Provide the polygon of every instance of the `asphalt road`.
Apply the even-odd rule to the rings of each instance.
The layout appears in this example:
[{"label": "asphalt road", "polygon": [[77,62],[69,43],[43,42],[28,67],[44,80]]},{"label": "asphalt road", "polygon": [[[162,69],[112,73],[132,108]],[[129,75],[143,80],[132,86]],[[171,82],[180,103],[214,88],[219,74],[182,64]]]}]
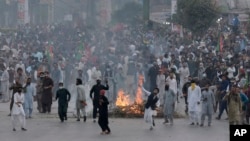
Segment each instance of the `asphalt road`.
[{"label": "asphalt road", "polygon": [[36,110],[34,111],[34,115],[32,119],[27,119],[27,127],[28,131],[24,132],[18,129],[15,133],[12,130],[10,117],[7,116],[8,112],[8,103],[0,103],[0,141],[46,141],[50,140],[57,141],[96,141],[100,140],[105,141],[152,141],[194,141],[198,140],[207,141],[229,141],[229,136],[228,121],[224,120],[218,121],[213,119],[213,123],[211,127],[190,126],[188,118],[179,119],[175,119],[173,126],[166,125],[162,125],[163,119],[156,119],[156,126],[154,130],[150,131],[148,125],[144,123],[143,119],[116,119],[114,118],[110,119],[110,125],[112,133],[111,135],[100,135],[101,130],[97,123],[93,123],[91,119],[88,119],[86,123],[80,122],[76,122],[76,118],[69,118],[67,122],[61,124],[57,117],[56,110],[56,103],[53,107],[52,114],[48,115],[38,114]]}]

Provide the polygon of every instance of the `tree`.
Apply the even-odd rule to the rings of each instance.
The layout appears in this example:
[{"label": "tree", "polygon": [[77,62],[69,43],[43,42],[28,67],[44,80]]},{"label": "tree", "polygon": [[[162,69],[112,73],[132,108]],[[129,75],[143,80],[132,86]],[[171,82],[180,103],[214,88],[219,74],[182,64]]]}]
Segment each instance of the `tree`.
[{"label": "tree", "polygon": [[185,28],[190,30],[194,35],[198,36],[202,36],[215,21],[217,18],[219,14],[218,9],[212,1],[213,0],[178,0],[177,3],[177,13],[173,15],[173,22],[175,22],[181,25]]},{"label": "tree", "polygon": [[128,3],[127,3],[120,9],[116,11],[112,14],[112,19],[114,22],[130,24],[133,24],[140,20],[140,18],[142,14],[142,5],[139,4],[135,2],[130,2]]}]

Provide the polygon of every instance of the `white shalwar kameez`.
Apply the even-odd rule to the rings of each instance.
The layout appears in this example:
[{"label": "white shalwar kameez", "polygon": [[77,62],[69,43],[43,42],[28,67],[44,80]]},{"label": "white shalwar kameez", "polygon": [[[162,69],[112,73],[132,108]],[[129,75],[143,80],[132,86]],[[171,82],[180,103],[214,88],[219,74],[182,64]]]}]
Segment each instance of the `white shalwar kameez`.
[{"label": "white shalwar kameez", "polygon": [[[25,113],[23,106],[24,102],[24,95],[23,93],[19,94],[20,93],[15,93],[14,96],[14,102],[12,111],[11,116],[11,117],[13,128],[14,130],[16,127],[18,122],[22,123],[21,124],[21,128],[25,128],[26,124]],[[18,103],[20,104],[17,104]]]},{"label": "white shalwar kameez", "polygon": [[175,106],[175,110],[176,110],[178,105],[177,100],[178,94],[177,96],[178,92],[178,88],[177,84],[176,77],[172,77],[174,78],[172,80],[169,76],[166,81],[169,85],[169,89],[170,89],[174,92],[175,96],[176,100],[175,98],[175,104],[176,102]]},{"label": "white shalwar kameez", "polygon": [[8,102],[10,100],[9,91],[9,74],[7,70],[5,70],[2,75],[1,78],[1,86],[0,90],[1,88],[0,92],[2,92],[3,98],[2,96],[3,102]]},{"label": "white shalwar kameez", "polygon": [[198,86],[196,84],[194,89],[192,89],[191,85],[188,89],[188,103],[189,115],[191,123],[195,124],[194,123],[198,124],[199,123],[201,108],[201,104],[197,104],[201,102],[201,88]]}]

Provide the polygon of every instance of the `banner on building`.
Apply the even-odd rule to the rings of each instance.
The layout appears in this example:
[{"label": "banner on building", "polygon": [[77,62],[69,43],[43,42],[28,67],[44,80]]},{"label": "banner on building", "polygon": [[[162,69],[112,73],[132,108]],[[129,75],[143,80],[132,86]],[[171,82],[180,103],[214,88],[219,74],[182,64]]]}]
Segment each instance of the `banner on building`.
[{"label": "banner on building", "polygon": [[171,12],[172,16],[174,14],[176,14],[177,10],[177,0],[172,0],[171,3]]},{"label": "banner on building", "polygon": [[29,12],[28,14],[29,10],[28,5],[28,0],[18,0],[18,23],[20,24],[24,24],[29,23]]}]

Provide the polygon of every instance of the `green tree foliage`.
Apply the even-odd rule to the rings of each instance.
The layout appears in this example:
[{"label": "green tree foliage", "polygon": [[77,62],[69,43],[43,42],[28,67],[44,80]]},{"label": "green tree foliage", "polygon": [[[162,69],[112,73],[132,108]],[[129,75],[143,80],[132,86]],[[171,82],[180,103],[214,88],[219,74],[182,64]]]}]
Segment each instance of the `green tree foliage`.
[{"label": "green tree foliage", "polygon": [[213,0],[178,0],[177,3],[177,8],[178,6],[177,12],[174,16],[173,14],[173,22],[175,22],[181,25],[185,28],[191,30],[194,35],[201,36],[206,32],[211,25],[215,22],[218,17],[219,14],[217,9],[215,5],[212,1]]},{"label": "green tree foliage", "polygon": [[139,4],[135,2],[131,2],[127,3],[120,9],[116,11],[112,14],[112,18],[113,22],[122,23],[130,24],[134,24],[140,20],[141,18],[143,9],[142,5]]}]

